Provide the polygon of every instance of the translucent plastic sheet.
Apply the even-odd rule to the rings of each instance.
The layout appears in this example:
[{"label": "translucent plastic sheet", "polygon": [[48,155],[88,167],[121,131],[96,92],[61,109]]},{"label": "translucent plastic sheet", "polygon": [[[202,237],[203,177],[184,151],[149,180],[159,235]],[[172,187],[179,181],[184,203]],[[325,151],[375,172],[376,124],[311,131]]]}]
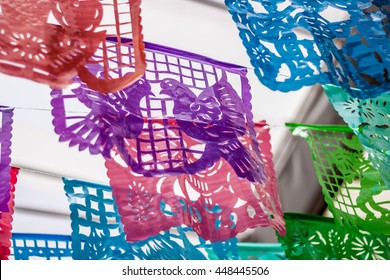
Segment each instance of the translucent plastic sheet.
[{"label": "translucent plastic sheet", "polygon": [[81,181],[64,179],[66,193],[69,199],[70,204],[71,218],[73,259],[91,259],[95,260],[106,259],[141,259],[164,260],[195,259],[209,259],[209,254],[220,259],[238,259],[237,239],[233,238],[222,242],[208,242],[194,234],[190,228],[177,227],[167,231],[161,231],[154,236],[144,241],[131,243],[126,241],[126,237],[112,195],[112,191],[109,186],[99,185]]},{"label": "translucent plastic sheet", "polygon": [[[121,89],[143,75],[145,67],[145,58],[143,52],[140,6],[141,0],[29,0],[15,0],[11,1],[1,1],[0,24],[0,30],[2,35],[0,39],[0,71],[9,75],[26,78],[34,81],[47,84],[55,88],[64,88],[72,82],[72,78],[78,73],[89,87],[105,92]],[[132,39],[116,47],[105,42],[106,36],[122,37]],[[98,64],[104,69],[102,76],[94,77],[87,68],[85,63]],[[113,60],[119,65],[112,69],[111,64]],[[128,46],[132,46],[133,53],[128,53]],[[95,59],[91,60],[92,54],[95,54]],[[99,45],[99,51],[95,53]]]},{"label": "translucent plastic sheet", "polygon": [[15,185],[17,181],[17,175],[20,169],[15,168],[11,168],[10,173],[10,181],[11,186],[10,193],[10,197],[8,203],[8,212],[1,213],[0,218],[0,260],[7,260],[10,254],[11,238],[12,225],[14,209],[14,197]]},{"label": "translucent plastic sheet", "polygon": [[390,237],[383,235],[370,233],[366,231],[337,226],[332,219],[314,215],[301,214],[295,213],[286,213],[285,215],[287,230],[287,234],[279,239],[285,249],[286,256],[290,260],[386,260],[390,259]]},{"label": "translucent plastic sheet", "polygon": [[[363,98],[374,97],[390,90],[390,83],[389,70],[390,66],[389,11],[388,2],[379,0],[346,1],[332,0],[327,1],[317,0],[310,1],[302,0],[280,0],[276,1],[262,0],[224,0],[238,28],[240,36],[255,69],[255,72],[262,83],[271,89],[287,92],[315,84],[330,84],[339,85],[356,97]],[[357,88],[362,91],[353,91],[352,88]]]},{"label": "translucent plastic sheet", "polygon": [[0,169],[0,213],[9,211],[7,204],[10,199],[10,194],[11,186],[10,182],[11,176],[10,174],[11,168],[10,164],[11,162],[10,154],[11,156],[11,146],[13,115],[13,109],[6,107],[0,106]]},{"label": "translucent plastic sheet", "polygon": [[327,85],[324,88],[326,94],[336,110],[358,137],[361,143],[374,165],[379,171],[388,188],[390,188],[390,102],[390,93],[383,94],[375,98],[371,98],[364,100],[352,97],[341,88],[333,86]]},{"label": "translucent plastic sheet", "polygon": [[[145,177],[134,172],[129,168],[114,160],[106,160],[107,173],[119,213],[121,215],[127,240],[132,241],[143,240],[164,230],[168,230],[172,227],[183,225],[190,226],[201,238],[214,242],[229,239],[250,228],[271,226],[283,235],[285,231],[283,212],[280,205],[275,174],[273,166],[269,130],[267,123],[263,122],[256,125],[257,138],[268,181],[264,184],[253,184],[249,181],[238,178],[231,166],[226,161],[222,159],[203,171],[193,174],[172,175],[155,177]],[[247,137],[240,141],[246,145],[251,139]]]},{"label": "translucent plastic sheet", "polygon": [[[83,82],[78,81],[77,86],[66,91],[52,90],[53,122],[55,131],[60,137],[60,141],[69,141],[69,146],[76,146],[81,150],[88,149],[91,154],[100,154],[110,159],[114,147],[127,165],[131,167],[134,172],[148,176],[185,173],[194,174],[212,166],[222,158],[228,161],[239,177],[260,183],[266,180],[252,120],[250,87],[246,75],[246,69],[240,66],[223,63],[198,55],[157,45],[146,43],[147,69],[144,77],[121,91],[104,95],[89,89]],[[250,135],[245,146],[238,138]],[[96,66],[91,68],[97,73],[103,70]],[[74,106],[81,103],[79,107]]]},{"label": "translucent plastic sheet", "polygon": [[275,243],[268,243],[258,242],[254,243],[246,242],[238,243],[240,260],[286,260],[285,251],[281,244]]},{"label": "translucent plastic sheet", "polygon": [[350,227],[362,229],[374,233],[380,233],[390,235],[390,203],[389,194],[390,190],[382,179],[380,174],[374,167],[368,157],[359,141],[358,137],[346,126],[330,126],[310,125],[288,124],[291,128],[293,134],[305,138],[311,148],[313,160],[316,171],[324,196],[329,208],[332,213],[336,223]]}]

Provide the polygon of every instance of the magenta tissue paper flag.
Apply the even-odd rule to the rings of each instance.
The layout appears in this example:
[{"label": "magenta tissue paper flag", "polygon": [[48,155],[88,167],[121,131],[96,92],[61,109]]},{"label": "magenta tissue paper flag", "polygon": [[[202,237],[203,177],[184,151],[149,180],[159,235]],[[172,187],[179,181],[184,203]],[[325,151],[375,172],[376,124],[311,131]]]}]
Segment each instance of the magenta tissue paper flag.
[{"label": "magenta tissue paper flag", "polygon": [[[285,232],[285,228],[282,209],[280,205],[275,174],[273,167],[269,130],[268,126],[263,122],[256,125],[257,136],[268,181],[264,184],[254,184],[246,180],[240,180],[226,160],[221,159],[212,166],[203,171],[193,174],[170,175],[155,177],[145,177],[134,172],[121,162],[117,162],[113,159],[106,161],[107,172],[115,201],[123,224],[127,240],[132,242],[145,239],[176,226],[184,225],[192,228],[201,238],[214,242],[227,240],[250,228],[271,226],[283,236]],[[198,143],[190,139],[185,144],[190,148]],[[156,148],[162,148],[166,143],[160,142]],[[241,142],[250,141],[249,136]],[[134,150],[135,144],[128,147]]]}]

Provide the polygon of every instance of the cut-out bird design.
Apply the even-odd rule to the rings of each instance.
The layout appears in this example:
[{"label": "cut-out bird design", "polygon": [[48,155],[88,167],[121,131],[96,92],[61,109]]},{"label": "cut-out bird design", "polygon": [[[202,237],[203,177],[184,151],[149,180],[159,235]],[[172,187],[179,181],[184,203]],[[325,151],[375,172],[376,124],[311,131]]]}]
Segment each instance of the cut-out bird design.
[{"label": "cut-out bird design", "polygon": [[263,182],[264,178],[264,170],[260,158],[241,143],[238,138],[246,134],[246,121],[244,113],[245,111],[241,100],[237,93],[232,87],[227,80],[225,72],[221,79],[213,85],[204,89],[198,97],[184,84],[172,79],[164,79],[160,84],[162,89],[160,93],[170,96],[173,100],[174,104],[173,112],[177,123],[183,132],[195,139],[206,144],[205,151],[200,160],[207,160],[213,163],[222,157],[229,162],[239,177],[248,179],[253,182]]},{"label": "cut-out bird design", "polygon": [[80,121],[74,123],[68,126],[66,123],[66,117],[63,113],[64,109],[64,98],[61,90],[52,90],[52,96],[53,116],[55,117],[53,121],[56,133],[60,135],[60,142],[69,141],[70,146],[78,146],[79,150],[89,149],[91,154],[100,154],[109,159],[112,147],[116,146],[127,162],[131,160],[127,152],[125,144],[125,139],[133,139],[139,136],[143,128],[144,120],[140,108],[141,99],[148,95],[153,95],[149,83],[142,78],[133,84],[116,93],[104,95],[88,88],[84,83],[77,79],[76,82],[80,82],[80,87],[72,90],[77,97],[79,101],[91,110],[86,116],[80,117]]}]

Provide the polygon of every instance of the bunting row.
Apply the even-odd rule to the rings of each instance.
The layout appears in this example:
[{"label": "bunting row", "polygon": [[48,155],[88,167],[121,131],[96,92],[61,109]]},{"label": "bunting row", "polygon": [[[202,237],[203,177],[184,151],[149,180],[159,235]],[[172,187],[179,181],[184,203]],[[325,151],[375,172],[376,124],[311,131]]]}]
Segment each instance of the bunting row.
[{"label": "bunting row", "polygon": [[[316,84],[322,85],[329,100],[348,126],[331,126],[287,124],[293,135],[304,138],[312,150],[313,162],[332,220],[296,214],[284,214],[279,199],[270,143],[269,127],[266,122],[255,123],[252,116],[251,91],[246,68],[184,51],[143,41],[139,0],[41,1],[18,1],[0,3],[0,72],[51,85],[53,127],[61,142],[67,142],[70,147],[104,157],[110,186],[64,178],[65,190],[70,202],[71,236],[11,236],[14,186],[18,170],[11,167],[11,138],[13,109],[0,107],[1,120],[0,141],[1,156],[0,167],[1,258],[18,254],[20,259],[28,251],[38,255],[47,250],[18,247],[17,238],[49,239],[62,244],[47,251],[58,258],[91,259],[238,259],[237,235],[251,228],[270,227],[276,231],[288,259],[389,259],[390,209],[389,94],[389,9],[384,1],[225,0],[259,80],[270,89],[288,92]],[[332,16],[335,12],[345,17],[337,19]]]}]

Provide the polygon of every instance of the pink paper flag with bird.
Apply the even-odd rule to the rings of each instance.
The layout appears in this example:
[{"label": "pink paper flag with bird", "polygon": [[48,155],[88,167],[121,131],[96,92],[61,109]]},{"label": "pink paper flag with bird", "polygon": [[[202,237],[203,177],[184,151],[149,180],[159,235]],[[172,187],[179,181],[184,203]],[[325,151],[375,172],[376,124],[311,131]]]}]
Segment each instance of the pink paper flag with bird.
[{"label": "pink paper flag with bird", "polygon": [[[263,122],[256,126],[257,136],[262,159],[268,180],[262,184],[240,179],[225,159],[220,159],[210,167],[194,174],[169,175],[156,177],[146,177],[136,173],[123,163],[112,159],[106,161],[107,172],[121,219],[128,241],[134,241],[143,240],[176,226],[185,225],[193,228],[196,233],[203,238],[213,242],[226,240],[233,237],[249,228],[272,226],[279,234],[284,235],[285,229],[282,209],[280,205],[275,174],[273,167],[269,130],[268,126]],[[199,144],[195,139],[188,137],[183,139],[189,149]],[[137,154],[134,143],[128,143],[129,154]],[[162,129],[159,136],[155,134],[155,139],[164,139],[164,133]],[[162,141],[155,147],[162,150],[166,141]],[[248,137],[242,137],[241,141],[245,142],[249,141]],[[196,157],[196,155],[187,154],[191,157]],[[155,127],[162,126],[157,123]],[[168,153],[164,157],[169,158]],[[160,157],[159,162],[164,160]]]}]

